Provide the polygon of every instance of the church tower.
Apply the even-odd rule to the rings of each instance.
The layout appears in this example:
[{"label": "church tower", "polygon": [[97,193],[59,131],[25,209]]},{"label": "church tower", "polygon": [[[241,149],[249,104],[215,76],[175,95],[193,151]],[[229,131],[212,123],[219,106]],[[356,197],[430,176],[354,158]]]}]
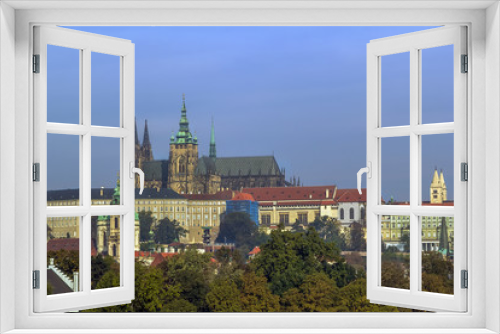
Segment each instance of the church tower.
[{"label": "church tower", "polygon": [[171,137],[170,141],[170,145],[168,177],[168,187],[181,194],[187,194],[198,193],[198,189],[195,189],[195,171],[198,161],[198,142],[196,136],[194,138],[189,129],[189,123],[187,117],[187,113],[184,93],[183,96],[181,118],[179,124],[179,130],[176,135]]},{"label": "church tower", "polygon": [[436,168],[434,172],[430,188],[430,202],[433,204],[441,204],[445,201],[447,201],[447,190],[446,185],[444,179],[444,174],[442,170],[440,174],[438,173],[437,168]]},{"label": "church tower", "polygon": [[144,157],[144,161],[152,161],[154,160],[153,156],[152,145],[151,145],[149,133],[147,120],[145,120],[145,125],[143,142],[142,147]]},{"label": "church tower", "polygon": [[216,147],[215,140],[214,125],[213,120],[212,118],[211,131],[210,142],[209,157],[213,159],[217,158],[216,157]]}]

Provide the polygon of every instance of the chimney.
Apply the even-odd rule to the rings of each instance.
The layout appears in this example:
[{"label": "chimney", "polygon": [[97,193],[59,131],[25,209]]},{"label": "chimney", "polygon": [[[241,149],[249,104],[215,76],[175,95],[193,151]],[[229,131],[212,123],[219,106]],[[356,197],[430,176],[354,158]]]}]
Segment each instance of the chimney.
[{"label": "chimney", "polygon": [[329,198],[329,189],[326,189],[326,198]]},{"label": "chimney", "polygon": [[79,273],[78,271],[74,271],[73,274],[73,290],[74,292],[78,292],[79,290]]},{"label": "chimney", "polygon": [[100,192],[100,196],[103,197],[103,191],[104,187],[101,187]]}]

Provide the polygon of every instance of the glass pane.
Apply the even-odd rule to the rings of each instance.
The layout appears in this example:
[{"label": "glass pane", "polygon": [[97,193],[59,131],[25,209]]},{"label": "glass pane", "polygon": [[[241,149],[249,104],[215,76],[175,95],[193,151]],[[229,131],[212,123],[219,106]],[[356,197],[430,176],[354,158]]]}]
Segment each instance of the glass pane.
[{"label": "glass pane", "polygon": [[382,204],[390,205],[401,204],[409,204],[410,166],[410,161],[409,152],[410,146],[409,137],[393,137],[389,138],[381,138],[381,195],[384,202]]},{"label": "glass pane", "polygon": [[453,283],[454,271],[453,252],[454,254],[454,221],[453,217],[427,217],[425,216],[421,218],[422,244],[422,291],[450,294],[454,293]]},{"label": "glass pane", "polygon": [[434,48],[421,50],[421,62],[422,94],[421,98],[422,104],[422,123],[454,122],[454,81],[453,68],[454,64],[453,59],[453,45],[448,45]]},{"label": "glass pane", "polygon": [[423,205],[429,204],[444,205],[448,205],[453,206],[454,192],[454,171],[453,167],[454,163],[454,134],[440,134],[438,135],[426,135],[421,137],[422,149],[422,201]]},{"label": "glass pane", "polygon": [[79,252],[80,248],[79,235],[80,217],[47,217],[47,294],[50,295],[79,291]]},{"label": "glass pane", "polygon": [[91,141],[92,151],[91,155],[92,173],[91,179],[92,187],[92,205],[101,205],[120,204],[120,186],[119,182],[120,162],[120,138],[92,137]]},{"label": "glass pane", "polygon": [[100,289],[120,286],[120,220],[120,216],[113,216],[106,215],[102,216],[93,216],[91,220],[92,227],[91,228],[92,247],[91,254],[91,285],[92,289]]},{"label": "glass pane", "polygon": [[78,124],[80,121],[80,50],[57,46],[47,45],[47,121],[52,122]]},{"label": "glass pane", "polygon": [[382,266],[381,279],[381,285],[385,287],[390,287],[404,289],[409,289],[410,285],[410,269],[409,265],[410,255],[410,221],[409,216],[397,216],[383,215],[381,221],[381,232],[382,244],[381,248],[382,252],[381,259]]},{"label": "glass pane", "polygon": [[91,112],[92,125],[120,127],[120,57],[116,56],[92,52],[91,59],[91,95],[92,97],[91,102],[92,114]]},{"label": "glass pane", "polygon": [[79,184],[80,180],[79,175],[80,166],[79,165],[79,136],[73,135],[51,134],[47,134],[47,206],[56,206],[79,205]]},{"label": "glass pane", "polygon": [[409,125],[410,121],[410,59],[409,52],[397,54],[382,56],[381,61],[381,119],[383,127]]}]

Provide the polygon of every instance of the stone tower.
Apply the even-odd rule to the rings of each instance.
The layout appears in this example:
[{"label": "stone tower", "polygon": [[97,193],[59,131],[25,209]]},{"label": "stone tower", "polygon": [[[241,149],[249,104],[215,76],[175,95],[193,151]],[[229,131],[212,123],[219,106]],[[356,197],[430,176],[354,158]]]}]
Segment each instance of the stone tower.
[{"label": "stone tower", "polygon": [[436,167],[434,172],[430,188],[430,202],[433,204],[441,204],[445,201],[447,201],[447,191],[446,184],[445,184],[443,171],[439,174]]},{"label": "stone tower", "polygon": [[171,137],[170,142],[168,177],[168,187],[181,194],[187,194],[198,193],[198,189],[195,189],[195,171],[198,161],[198,142],[196,137],[193,137],[189,129],[189,123],[187,117],[184,93],[181,112],[181,118],[179,124],[179,130],[176,135]]},{"label": "stone tower", "polygon": [[[135,159],[137,168],[144,169],[143,162],[149,162],[154,160],[152,146],[151,144],[147,120],[145,120],[145,124],[143,141],[142,146],[138,138],[137,123],[135,125]],[[138,174],[135,177],[135,187],[138,188],[140,187],[139,178]]]}]

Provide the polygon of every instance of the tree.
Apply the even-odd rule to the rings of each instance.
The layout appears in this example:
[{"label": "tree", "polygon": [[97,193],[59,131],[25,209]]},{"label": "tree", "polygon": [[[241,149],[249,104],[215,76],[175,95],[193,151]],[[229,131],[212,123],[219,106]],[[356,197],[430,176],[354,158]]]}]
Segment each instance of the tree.
[{"label": "tree", "polygon": [[358,222],[353,222],[350,227],[350,246],[351,250],[356,251],[366,251],[366,240],[364,236],[364,232],[361,224],[357,223]]},{"label": "tree", "polygon": [[211,255],[207,253],[202,255],[192,248],[171,258],[167,261],[165,261],[157,268],[161,269],[166,284],[171,285],[178,285],[181,289],[181,298],[186,300],[197,307],[199,311],[207,311],[206,301],[205,299],[206,295],[209,291],[209,284],[212,282],[215,275],[215,269],[210,261]]},{"label": "tree", "polygon": [[218,236],[216,240],[217,243],[235,243],[236,247],[241,249],[246,255],[257,243],[256,241],[259,236],[258,226],[252,221],[248,213],[240,212],[234,212],[226,215],[221,222]]},{"label": "tree", "polygon": [[47,263],[50,264],[50,259],[53,258],[54,260],[54,265],[57,267],[65,274],[69,277],[73,277],[73,273],[76,271],[79,271],[79,250],[69,250],[61,249],[57,251],[47,251]]},{"label": "tree", "polygon": [[120,285],[120,280],[119,273],[114,270],[109,270],[103,275],[99,281],[95,286],[95,289],[99,289],[115,287],[119,287]]},{"label": "tree", "polygon": [[235,282],[230,280],[219,280],[214,281],[210,286],[210,290],[206,296],[206,302],[209,310],[213,312],[241,312],[243,309],[242,303],[240,299],[240,293],[237,286]]},{"label": "tree", "polygon": [[171,221],[167,218],[163,218],[156,227],[155,236],[154,234],[154,239],[157,244],[168,244],[180,239],[180,238],[186,236],[187,230],[181,227],[177,221]]},{"label": "tree", "polygon": [[258,276],[251,271],[244,274],[241,279],[242,283],[241,294],[240,298],[243,312],[280,312],[280,297],[272,294],[268,286],[266,278],[261,276]]},{"label": "tree", "polygon": [[309,228],[306,232],[302,233],[299,232],[295,233],[283,231],[273,231],[268,242],[260,246],[261,251],[253,260],[250,265],[257,275],[261,275],[265,276],[270,284],[271,291],[275,294],[281,295],[287,290],[301,285],[306,275],[319,272],[324,270],[325,266],[332,266],[329,263],[337,262],[341,260],[340,251],[333,242],[329,243],[320,238],[318,234],[313,228]]},{"label": "tree", "polygon": [[341,223],[336,219],[326,216],[320,217],[322,218],[317,217],[310,225],[317,231],[321,238],[328,242],[335,242],[340,249],[346,249],[346,242],[345,237],[341,230]]},{"label": "tree", "polygon": [[292,312],[331,312],[336,311],[335,307],[338,300],[339,290],[334,281],[329,278],[325,273],[315,273],[307,276],[302,284],[297,288],[293,288],[283,294],[282,301],[281,301],[285,311]]},{"label": "tree", "polygon": [[296,220],[292,225],[292,232],[302,232],[304,231],[304,227],[301,222],[297,219]]},{"label": "tree", "polygon": [[141,211],[139,213],[140,235],[140,240],[141,242],[145,242],[150,241],[150,235],[151,227],[155,220],[153,216],[152,215],[151,211]]},{"label": "tree", "polygon": [[[96,286],[104,275],[111,270],[112,266],[115,265],[117,271],[119,271],[119,265],[117,265],[115,261],[112,257],[108,256],[103,256],[101,253],[96,256],[91,258],[91,284],[92,288],[96,288]],[[119,287],[119,282],[118,285]]]},{"label": "tree", "polygon": [[366,298],[366,279],[362,278],[350,283],[350,284],[343,288],[340,289],[337,302],[336,311],[339,312],[398,312],[398,308],[390,306],[386,306],[372,303]]},{"label": "tree", "polygon": [[454,267],[452,260],[438,252],[424,252],[422,255],[422,291],[450,294],[454,293],[453,283]]},{"label": "tree", "polygon": [[402,230],[401,237],[401,242],[404,246],[404,252],[410,252],[410,236],[409,231],[408,231],[403,232]]}]

